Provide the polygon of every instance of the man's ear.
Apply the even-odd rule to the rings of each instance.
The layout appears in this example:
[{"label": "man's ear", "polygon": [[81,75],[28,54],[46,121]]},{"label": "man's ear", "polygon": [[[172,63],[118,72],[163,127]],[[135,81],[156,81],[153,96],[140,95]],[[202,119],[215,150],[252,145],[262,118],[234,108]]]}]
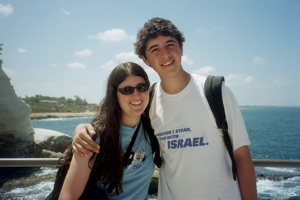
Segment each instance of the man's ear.
[{"label": "man's ear", "polygon": [[147,59],[146,57],[142,56],[140,56],[140,57],[147,66],[151,65],[150,64]]}]

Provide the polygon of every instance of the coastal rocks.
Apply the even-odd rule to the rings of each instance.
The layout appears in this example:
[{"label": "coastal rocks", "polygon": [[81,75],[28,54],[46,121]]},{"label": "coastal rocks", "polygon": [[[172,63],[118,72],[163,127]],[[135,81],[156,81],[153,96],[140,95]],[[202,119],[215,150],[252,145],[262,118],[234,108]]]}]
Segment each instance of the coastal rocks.
[{"label": "coastal rocks", "polygon": [[5,73],[2,68],[2,60],[0,60],[0,158],[12,158],[41,157],[61,157],[63,153],[72,141],[71,137],[65,134],[50,130],[42,129],[33,129],[31,122],[31,107],[28,105],[17,96],[10,82],[10,78]]},{"label": "coastal rocks", "polygon": [[7,135],[5,136],[1,134],[0,139],[0,158],[23,158],[30,157],[29,155],[33,154],[35,151],[35,145],[33,141],[23,140],[18,138],[14,138],[13,135]]},{"label": "coastal rocks", "polygon": [[6,75],[2,68],[2,60],[0,60],[0,157],[3,158],[26,157],[34,152],[35,148],[34,139],[33,135],[34,131],[32,127],[30,116],[31,108],[17,96],[10,82],[10,78]]},{"label": "coastal rocks", "polygon": [[91,111],[85,111],[87,112],[73,113],[69,112],[61,113],[30,113],[31,119],[41,119],[58,118],[63,118],[80,117],[91,117],[95,116],[96,113]]},{"label": "coastal rocks", "polygon": [[6,137],[1,136],[0,143],[0,157],[3,158],[27,158],[25,157],[31,158],[58,158],[63,156],[63,154],[71,143],[72,141],[72,137],[62,133],[56,131],[44,129],[39,129],[35,128],[33,136],[34,136],[34,140],[32,142],[12,137],[14,136]]},{"label": "coastal rocks", "polygon": [[275,174],[263,174],[257,173],[256,176],[257,179],[269,180],[276,181],[281,181],[289,179],[294,177],[298,177],[297,176],[291,175],[285,175],[279,174],[281,175]]},{"label": "coastal rocks", "polygon": [[61,157],[64,155],[63,154],[71,143],[73,139],[69,136],[65,134],[55,131],[52,130],[35,128],[34,131],[34,141],[36,145],[36,149],[35,154],[33,157],[46,158],[56,158]]},{"label": "coastal rocks", "polygon": [[4,183],[2,187],[0,189],[0,193],[3,192],[9,191],[16,188],[23,188],[36,185],[42,181],[52,181],[54,182],[56,175],[56,173],[50,173],[52,174],[47,174],[36,176],[32,176],[24,178],[14,179],[8,181]]},{"label": "coastal rocks", "polygon": [[29,105],[28,105],[17,96],[10,82],[10,78],[6,75],[2,68],[2,60],[0,60],[0,134],[1,138],[13,138],[25,140],[33,142],[33,130],[30,117],[31,109]]},{"label": "coastal rocks", "polygon": [[[34,145],[25,140],[23,141],[19,139],[13,138],[9,141],[0,139],[0,141],[4,141],[0,146],[0,156],[8,158],[13,157],[21,158],[25,157],[40,158],[59,158],[63,156],[65,151],[70,145],[72,141],[72,137],[62,133],[56,131],[45,129],[40,129],[34,128]],[[54,173],[43,175],[34,175],[32,170],[40,168],[26,167],[8,167],[6,168],[2,168],[0,172],[0,194],[11,190],[16,188],[20,188],[32,186],[37,184],[43,181],[54,181],[55,179],[56,173]],[[1,177],[5,177],[5,179],[1,181]],[[24,154],[21,153],[23,149]],[[13,198],[6,198],[9,199],[15,199]],[[21,177],[25,174],[25,177]],[[21,172],[23,168],[23,172]]]}]

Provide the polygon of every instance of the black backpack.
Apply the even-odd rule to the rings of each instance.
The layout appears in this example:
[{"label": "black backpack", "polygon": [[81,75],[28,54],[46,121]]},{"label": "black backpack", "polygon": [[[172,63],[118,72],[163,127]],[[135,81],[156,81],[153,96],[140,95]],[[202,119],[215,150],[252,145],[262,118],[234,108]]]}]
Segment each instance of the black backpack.
[{"label": "black backpack", "polygon": [[225,81],[224,77],[222,76],[208,76],[205,82],[204,87],[205,94],[209,104],[212,112],[214,115],[216,122],[217,127],[222,130],[224,142],[227,149],[232,162],[232,168],[233,178],[236,182],[236,166],[233,155],[233,150],[231,141],[228,132],[228,124],[226,118],[224,107],[223,103],[221,86],[223,81]]},{"label": "black backpack", "polygon": [[[204,86],[204,91],[212,112],[215,118],[217,127],[222,130],[225,145],[227,149],[232,162],[232,168],[233,178],[236,182],[236,166],[233,155],[233,150],[231,141],[228,132],[228,126],[224,109],[221,86],[222,86],[222,82],[225,81],[224,77],[222,76],[208,76],[206,79]],[[145,110],[146,116],[149,120],[149,113],[150,105],[152,101],[154,89],[156,83],[155,83],[151,85],[150,90],[150,102]]]}]

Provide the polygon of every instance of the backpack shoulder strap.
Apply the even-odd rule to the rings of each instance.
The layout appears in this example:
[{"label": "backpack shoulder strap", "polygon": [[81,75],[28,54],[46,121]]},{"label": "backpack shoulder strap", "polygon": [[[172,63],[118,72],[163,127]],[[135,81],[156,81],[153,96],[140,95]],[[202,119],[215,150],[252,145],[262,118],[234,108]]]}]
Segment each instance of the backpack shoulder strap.
[{"label": "backpack shoulder strap", "polygon": [[227,120],[226,119],[223,103],[221,87],[223,80],[224,82],[224,77],[220,76],[208,76],[205,82],[204,87],[205,94],[211,109],[215,117],[217,126],[218,128],[222,128],[222,122]]},{"label": "backpack shoulder strap", "polygon": [[225,145],[227,149],[232,162],[232,165],[233,179],[236,180],[236,167],[233,155],[233,150],[230,138],[228,132],[228,126],[225,113],[222,96],[222,82],[225,81],[224,77],[222,76],[208,76],[205,82],[204,87],[205,94],[209,104],[212,112],[215,118],[217,127],[222,130]]},{"label": "backpack shoulder strap", "polygon": [[151,104],[155,90],[155,85],[158,83],[154,83],[150,86],[149,91],[149,102],[144,112],[144,115],[149,122],[150,122],[150,120],[149,113]]},{"label": "backpack shoulder strap", "polygon": [[147,131],[151,144],[152,152],[153,156],[153,160],[156,166],[159,168],[161,167],[162,163],[163,162],[161,156],[160,158],[160,153],[159,144],[157,139],[155,135],[154,136],[154,131],[151,125],[149,114],[150,106],[152,101],[156,83],[155,83],[153,84],[152,84],[149,90],[149,103],[144,112],[144,116],[142,116],[143,123]]}]

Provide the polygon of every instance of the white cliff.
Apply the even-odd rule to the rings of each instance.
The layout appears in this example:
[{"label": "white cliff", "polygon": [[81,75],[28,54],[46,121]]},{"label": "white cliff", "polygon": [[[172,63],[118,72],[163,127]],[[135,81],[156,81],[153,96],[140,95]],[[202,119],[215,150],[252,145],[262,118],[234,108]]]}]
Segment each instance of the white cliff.
[{"label": "white cliff", "polygon": [[10,82],[10,78],[5,73],[2,68],[2,60],[0,60],[0,158],[13,158],[36,157],[61,157],[72,141],[71,137],[65,134],[50,130],[42,129],[33,129],[30,115],[31,111],[31,107],[19,98],[16,94]]},{"label": "white cliff", "polygon": [[31,111],[31,107],[19,98],[16,94],[13,87],[10,82],[10,78],[6,75],[2,68],[2,60],[0,60],[0,137],[7,136],[29,141],[33,141],[33,135],[34,131],[32,127],[30,115]]}]

